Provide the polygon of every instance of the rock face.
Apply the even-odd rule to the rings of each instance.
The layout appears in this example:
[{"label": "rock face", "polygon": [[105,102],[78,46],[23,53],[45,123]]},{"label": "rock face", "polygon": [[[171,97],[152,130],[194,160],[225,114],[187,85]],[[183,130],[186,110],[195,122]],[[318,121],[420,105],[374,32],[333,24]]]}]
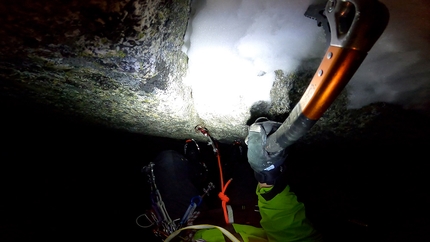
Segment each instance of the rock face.
[{"label": "rock face", "polygon": [[[75,120],[144,135],[177,139],[193,138],[203,141],[205,137],[195,132],[194,127],[199,124],[209,129],[213,137],[221,142],[229,143],[237,139],[245,139],[247,132],[247,125],[260,116],[265,116],[282,122],[299,99],[313,75],[314,69],[288,74],[278,70],[271,94],[272,102],[263,102],[255,104],[251,110],[241,110],[234,114],[233,118],[223,118],[215,115],[200,115],[196,112],[191,88],[182,82],[187,70],[187,56],[181,51],[191,11],[191,0],[170,1],[160,0],[143,0],[37,1],[18,0],[0,3],[0,75],[1,79],[0,96],[6,102],[24,102],[40,104]],[[319,60],[312,60],[311,63],[319,64]]]},{"label": "rock face", "polygon": [[[247,132],[247,126],[258,117],[263,116],[280,122],[284,121],[305,90],[320,60],[307,60],[307,67],[294,73],[285,73],[277,71],[271,94],[271,102],[258,102],[249,110],[240,110],[232,120],[214,116],[199,116],[195,108],[191,88],[182,82],[187,70],[187,56],[181,51],[191,11],[191,0],[133,0],[39,1],[16,0],[0,2],[0,76],[1,80],[0,93],[3,103],[14,102],[24,102],[43,105],[56,112],[75,120],[144,135],[177,139],[194,138],[201,141],[206,141],[205,137],[195,132],[195,126],[199,124],[209,129],[215,139],[227,144],[237,139],[245,139]],[[310,137],[323,131],[339,129],[339,123],[348,124],[346,104],[346,90],[311,130]]]},{"label": "rock face", "polygon": [[[80,239],[90,234],[99,240],[101,235],[112,241],[112,235],[122,241],[139,241],[143,238],[140,227],[130,225],[142,210],[143,193],[141,189],[146,180],[140,172],[143,164],[150,161],[161,150],[174,147],[183,151],[183,139],[190,138],[207,142],[205,137],[193,131],[197,123],[206,126],[221,144],[220,149],[227,158],[231,141],[245,138],[248,125],[261,115],[282,123],[302,96],[320,60],[308,60],[310,66],[289,74],[278,70],[271,92],[271,102],[258,102],[249,110],[242,110],[235,120],[217,118],[217,122],[200,117],[196,111],[191,89],[181,81],[187,70],[187,56],[181,51],[190,13],[190,0],[39,0],[2,0],[0,5],[0,121],[2,144],[0,151],[2,190],[7,205],[1,207],[8,211],[5,222],[0,221],[4,241],[33,239],[37,236],[63,238],[65,234]],[[382,237],[377,241],[428,241],[428,192],[428,152],[430,131],[428,117],[383,103],[377,103],[355,110],[347,110],[347,90],[344,90],[324,115],[290,151],[288,166],[292,186],[308,208],[309,216],[330,241],[375,241],[375,235]],[[228,189],[230,199],[235,195],[241,199],[244,188],[251,188],[250,195],[255,196],[254,186],[237,178]],[[71,128],[69,121],[91,125]],[[210,159],[214,158],[211,147],[207,147]],[[346,223],[357,224],[348,230]],[[236,185],[238,193],[231,192]],[[235,173],[244,173],[236,168]]]},{"label": "rock face", "polygon": [[0,55],[1,97],[13,100],[27,100],[45,105],[75,119],[109,127],[143,134],[176,138],[183,138],[192,131],[195,125],[201,122],[193,110],[193,103],[189,87],[183,85],[181,79],[187,70],[187,56],[181,51],[190,11],[190,0],[170,1],[157,0],[139,1],[122,0],[116,1],[90,0],[92,1],[22,1],[4,2],[0,3],[1,25]]}]

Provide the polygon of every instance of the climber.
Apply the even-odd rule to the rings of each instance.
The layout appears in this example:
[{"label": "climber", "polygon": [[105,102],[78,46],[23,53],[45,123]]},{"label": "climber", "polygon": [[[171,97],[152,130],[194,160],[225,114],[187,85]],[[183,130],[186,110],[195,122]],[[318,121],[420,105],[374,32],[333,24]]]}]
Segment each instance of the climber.
[{"label": "climber", "polygon": [[[233,223],[226,208],[229,199],[225,192],[230,181],[223,183],[222,169],[220,169],[221,179],[220,193],[226,226],[230,231],[218,226],[206,225],[192,225],[195,217],[199,214],[197,208],[211,187],[207,187],[200,196],[198,186],[202,186],[201,173],[196,167],[202,163],[193,162],[177,152],[171,151],[164,152],[144,169],[148,176],[151,184],[152,212],[144,215],[151,223],[145,227],[155,226],[154,232],[166,241],[179,238],[184,241],[224,241],[224,234],[232,241],[240,241],[231,232],[239,234],[244,241],[320,241],[321,237],[314,229],[306,217],[304,204],[298,201],[296,195],[290,190],[285,171],[285,164],[289,147],[306,134],[324,113],[349,81],[365,58],[368,52],[383,32],[388,22],[389,13],[385,5],[376,0],[360,0],[340,1],[328,0],[324,10],[324,17],[316,16],[317,22],[327,18],[331,32],[330,44],[318,69],[302,97],[282,124],[268,120],[257,119],[250,127],[246,142],[248,146],[248,162],[258,182],[256,191],[261,219],[261,228]],[[210,138],[205,128],[199,127],[200,132]],[[311,17],[312,13],[320,13],[320,11],[307,11],[306,16]],[[212,139],[210,143],[217,154],[217,148]]]},{"label": "climber", "polygon": [[[191,198],[208,191],[211,187],[204,189],[208,182],[202,172],[206,169],[198,160],[198,146],[196,142],[186,144],[185,156],[176,151],[170,150],[161,152],[154,161],[152,167],[157,187],[159,191],[162,208],[147,217],[153,217],[152,226],[159,227],[153,230],[157,236],[168,241],[179,238],[183,241],[224,241],[224,234],[233,241],[321,241],[321,235],[315,230],[310,222],[306,217],[304,204],[298,201],[296,195],[290,191],[290,186],[286,183],[285,168],[286,150],[273,154],[269,154],[263,150],[265,138],[279,127],[280,123],[260,119],[250,126],[249,133],[246,142],[248,146],[248,161],[258,182],[256,190],[259,211],[261,216],[260,227],[234,223],[230,224],[226,223],[222,226],[208,225],[194,225],[194,219],[199,213],[196,202],[193,208],[193,214],[187,214],[193,202]],[[161,215],[165,214],[163,218],[157,220],[156,217]],[[190,218],[184,223],[183,218]]]}]

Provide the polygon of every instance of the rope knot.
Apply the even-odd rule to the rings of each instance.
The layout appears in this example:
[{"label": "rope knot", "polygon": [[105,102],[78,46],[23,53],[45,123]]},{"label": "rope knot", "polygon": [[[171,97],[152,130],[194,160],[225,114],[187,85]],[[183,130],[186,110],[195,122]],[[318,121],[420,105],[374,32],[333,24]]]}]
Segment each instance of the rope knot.
[{"label": "rope knot", "polygon": [[221,200],[222,201],[227,203],[228,201],[229,203],[229,197],[222,192],[221,191],[218,195],[218,196]]}]

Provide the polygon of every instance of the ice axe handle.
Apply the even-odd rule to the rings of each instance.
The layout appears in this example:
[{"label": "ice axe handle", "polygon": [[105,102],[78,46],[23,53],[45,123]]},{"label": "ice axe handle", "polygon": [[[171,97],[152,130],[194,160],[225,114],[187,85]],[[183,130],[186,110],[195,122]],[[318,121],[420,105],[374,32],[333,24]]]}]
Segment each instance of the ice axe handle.
[{"label": "ice axe handle", "polygon": [[300,100],[278,130],[268,137],[265,148],[268,153],[277,152],[290,146],[307,133],[310,129],[329,107],[344,88],[361,64],[374,44],[375,44],[385,29],[388,23],[389,15],[388,9],[381,3],[376,0],[351,0],[347,1],[335,0],[328,0],[325,11],[331,30],[331,42],[322,61],[309,85]]}]

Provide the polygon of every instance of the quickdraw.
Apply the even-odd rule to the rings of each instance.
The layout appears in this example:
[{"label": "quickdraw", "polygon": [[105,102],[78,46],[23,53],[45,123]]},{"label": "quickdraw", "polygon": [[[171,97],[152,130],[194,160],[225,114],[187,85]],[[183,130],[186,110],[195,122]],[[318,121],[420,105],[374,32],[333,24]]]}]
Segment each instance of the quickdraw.
[{"label": "quickdraw", "polygon": [[[202,203],[204,196],[208,194],[214,187],[213,183],[210,182],[207,188],[202,190],[205,192],[202,195],[193,197],[190,204],[188,208],[181,219],[172,220],[168,213],[168,212],[162,199],[162,197],[156,185],[154,172],[154,168],[155,164],[151,161],[148,165],[143,168],[143,170],[147,175],[151,190],[151,209],[144,214],[140,215],[136,220],[136,222],[140,227],[145,228],[152,228],[154,234],[163,240],[165,239],[174,232],[186,225],[191,225],[193,220],[198,216],[199,212],[194,210]],[[145,217],[149,224],[147,225],[141,225],[138,221],[140,217]]]},{"label": "quickdraw", "polygon": [[213,183],[211,182],[210,182],[207,189],[203,189],[204,193],[204,194],[200,196],[196,196],[191,199],[190,204],[187,210],[182,218],[180,222],[180,225],[181,227],[187,224],[189,221],[196,208],[197,207],[201,205],[204,196],[209,193],[209,191],[213,189],[214,187]]},{"label": "quickdraw", "polygon": [[212,137],[210,135],[208,129],[200,125],[196,125],[198,126],[195,126],[195,130],[198,134],[199,132],[205,136],[209,139],[208,145],[211,145],[215,154],[219,155],[218,151],[218,147],[217,149],[216,144]]},{"label": "quickdraw", "polygon": [[154,172],[153,168],[155,164],[151,161],[148,165],[143,168],[148,177],[148,181],[150,185],[151,191],[151,196],[150,194],[152,206],[150,211],[148,211],[149,215],[144,215],[151,223],[151,225],[145,227],[149,227],[155,225],[153,230],[154,234],[158,237],[165,238],[175,231],[178,227],[174,221],[170,217],[168,213],[159,191],[156,185]]},{"label": "quickdraw", "polygon": [[234,222],[233,214],[230,205],[227,205],[230,199],[229,198],[225,193],[226,190],[232,179],[229,179],[224,185],[224,181],[222,169],[222,165],[219,151],[215,142],[211,136],[210,135],[208,129],[200,125],[196,125],[198,126],[195,126],[195,131],[199,133],[199,132],[205,136],[209,139],[208,145],[211,145],[216,156],[217,157],[220,176],[221,190],[218,195],[218,196],[222,202],[222,206],[225,220],[226,224],[230,224]]}]

